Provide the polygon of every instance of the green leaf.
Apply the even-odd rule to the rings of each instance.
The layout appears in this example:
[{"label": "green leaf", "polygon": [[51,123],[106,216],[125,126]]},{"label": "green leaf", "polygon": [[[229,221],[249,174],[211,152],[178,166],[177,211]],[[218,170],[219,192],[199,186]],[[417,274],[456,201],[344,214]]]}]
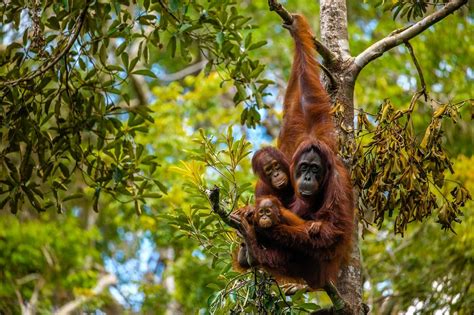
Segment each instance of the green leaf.
[{"label": "green leaf", "polygon": [[171,57],[174,58],[176,53],[176,37],[174,36],[172,36],[169,41],[168,44],[168,51],[170,51]]},{"label": "green leaf", "polygon": [[161,181],[155,180],[154,181],[154,182],[158,187],[164,194],[167,194],[168,190],[169,189],[160,182]]},{"label": "green leaf", "polygon": [[193,25],[188,23],[184,23],[184,25],[183,23],[179,29],[179,32],[182,33],[183,33],[193,27]]},{"label": "green leaf", "polygon": [[249,32],[246,37],[245,40],[245,48],[248,48],[250,46],[252,39],[252,34],[253,33]]},{"label": "green leaf", "polygon": [[135,70],[131,73],[137,75],[142,75],[150,77],[157,78],[157,77],[151,70],[147,69],[142,69],[138,70]]},{"label": "green leaf", "polygon": [[129,64],[129,56],[127,52],[123,52],[121,55],[121,59],[123,64],[126,70],[127,68],[128,70]]},{"label": "green leaf", "polygon": [[162,198],[162,194],[158,193],[147,193],[140,195],[145,198]]},{"label": "green leaf", "polygon": [[224,41],[224,33],[221,31],[216,34],[216,41],[219,47],[222,47],[222,45]]},{"label": "green leaf", "polygon": [[84,194],[82,193],[77,193],[75,194],[69,195],[62,199],[64,200],[61,201],[65,202],[71,200],[77,199],[84,198]]},{"label": "green leaf", "polygon": [[267,44],[267,42],[265,39],[264,41],[260,41],[249,46],[248,50],[253,50],[261,47]]}]

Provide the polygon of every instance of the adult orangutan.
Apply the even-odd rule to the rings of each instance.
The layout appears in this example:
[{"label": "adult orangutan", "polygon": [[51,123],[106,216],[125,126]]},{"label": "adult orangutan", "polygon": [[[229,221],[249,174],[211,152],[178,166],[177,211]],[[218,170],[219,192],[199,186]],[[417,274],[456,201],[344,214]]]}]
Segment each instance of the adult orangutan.
[{"label": "adult orangutan", "polygon": [[290,166],[286,157],[277,149],[273,147],[266,147],[257,151],[252,158],[252,167],[255,174],[259,176],[256,186],[255,193],[256,198],[267,195],[272,195],[278,198],[285,208],[289,208],[294,201],[294,190],[291,183]]},{"label": "adult orangutan", "polygon": [[[341,160],[337,156],[337,150],[335,128],[332,120],[329,98],[320,81],[318,64],[314,58],[315,54],[313,38],[309,25],[302,15],[294,15],[293,24],[284,26],[289,29],[295,43],[295,51],[291,74],[285,98],[283,126],[279,137],[278,145],[282,153],[291,161],[290,172],[296,198],[290,206],[290,210],[304,220],[296,224],[280,223],[265,229],[253,228],[245,216],[241,216],[243,234],[246,239],[250,256],[254,257],[257,264],[262,265],[268,270],[282,271],[284,276],[296,277],[288,268],[280,268],[279,263],[304,257],[309,264],[288,266],[305,269],[294,271],[313,288],[322,288],[330,281],[335,282],[340,265],[349,252],[354,225],[354,215],[352,189],[349,175]],[[272,248],[274,259],[265,259],[267,248]],[[265,248],[257,246],[262,240],[265,240]]]}]

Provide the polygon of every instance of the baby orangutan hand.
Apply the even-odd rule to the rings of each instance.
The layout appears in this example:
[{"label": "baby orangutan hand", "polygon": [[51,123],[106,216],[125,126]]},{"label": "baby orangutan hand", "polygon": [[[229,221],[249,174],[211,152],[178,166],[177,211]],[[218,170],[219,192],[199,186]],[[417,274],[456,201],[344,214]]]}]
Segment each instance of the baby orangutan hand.
[{"label": "baby orangutan hand", "polygon": [[314,221],[310,223],[309,223],[307,227],[307,231],[310,236],[313,236],[319,234],[322,224],[322,222],[320,221]]}]

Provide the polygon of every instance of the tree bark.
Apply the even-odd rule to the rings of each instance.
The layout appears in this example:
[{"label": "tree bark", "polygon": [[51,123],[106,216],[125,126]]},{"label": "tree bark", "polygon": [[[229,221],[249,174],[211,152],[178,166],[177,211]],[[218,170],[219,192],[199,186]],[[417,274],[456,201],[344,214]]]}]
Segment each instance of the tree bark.
[{"label": "tree bark", "polygon": [[[351,57],[348,37],[347,18],[347,9],[345,0],[320,0],[320,30],[322,43],[335,54],[337,60],[325,64],[336,80],[336,87],[332,86],[329,90],[333,104],[338,104],[342,105],[343,110],[343,119],[338,125],[338,129],[339,136],[343,138],[342,143],[351,144],[354,140],[354,101],[353,97],[354,91],[355,77],[353,74],[353,57]],[[356,227],[353,237],[353,247],[348,265],[342,269],[338,279],[337,287],[340,293],[346,301],[351,307],[353,314],[359,314],[363,313],[362,302],[362,275],[358,234],[359,227],[357,218],[355,221]],[[350,169],[352,165],[347,165]]]}]

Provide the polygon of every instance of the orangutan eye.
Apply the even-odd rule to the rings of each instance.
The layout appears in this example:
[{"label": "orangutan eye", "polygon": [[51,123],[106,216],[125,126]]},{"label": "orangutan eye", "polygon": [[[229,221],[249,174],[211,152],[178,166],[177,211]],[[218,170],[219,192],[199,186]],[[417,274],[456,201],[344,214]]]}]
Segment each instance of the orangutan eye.
[{"label": "orangutan eye", "polygon": [[264,168],[264,172],[267,176],[268,175],[272,173],[272,168],[270,167],[268,168]]}]

